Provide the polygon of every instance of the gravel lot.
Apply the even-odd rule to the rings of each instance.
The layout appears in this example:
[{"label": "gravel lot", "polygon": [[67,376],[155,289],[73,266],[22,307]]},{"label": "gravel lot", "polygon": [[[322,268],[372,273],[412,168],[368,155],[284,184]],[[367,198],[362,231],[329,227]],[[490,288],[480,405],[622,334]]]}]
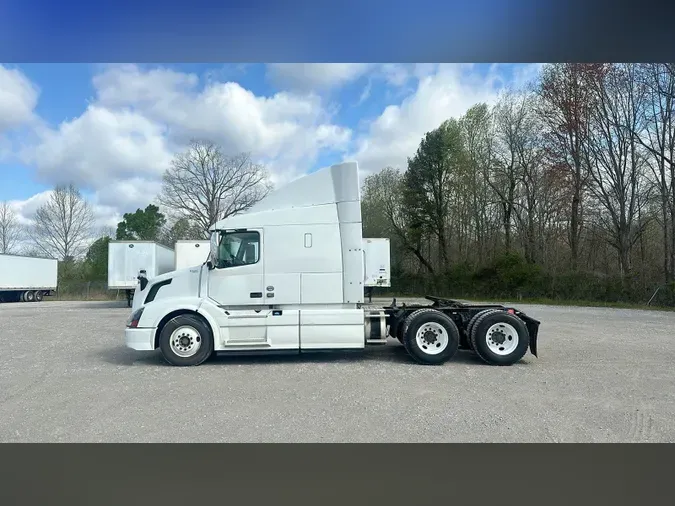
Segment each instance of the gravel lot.
[{"label": "gravel lot", "polygon": [[124,347],[123,330],[128,311],[124,303],[44,302],[40,304],[0,304],[0,324],[5,336],[0,354],[0,441],[10,442],[675,442],[675,313],[629,310],[516,305],[542,321],[538,359],[530,355],[512,367],[490,367],[467,352],[460,352],[453,361],[435,368],[414,364],[397,341],[356,354],[325,354],[304,356],[216,358],[196,368],[176,368],[165,365],[158,353],[135,352]]}]

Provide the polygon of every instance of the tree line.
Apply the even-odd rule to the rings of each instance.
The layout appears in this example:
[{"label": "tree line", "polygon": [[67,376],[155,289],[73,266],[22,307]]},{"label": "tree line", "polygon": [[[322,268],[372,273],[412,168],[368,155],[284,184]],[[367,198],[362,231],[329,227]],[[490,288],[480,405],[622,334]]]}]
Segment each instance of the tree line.
[{"label": "tree line", "polygon": [[425,135],[403,170],[389,167],[366,178],[363,191],[364,235],[392,237],[395,284],[415,292],[432,291],[454,296],[555,298],[583,300],[645,302],[658,286],[672,304],[675,273],[675,64],[546,64],[535,81],[522,89],[503,92],[495,105],[475,104],[461,118],[451,118]]}]

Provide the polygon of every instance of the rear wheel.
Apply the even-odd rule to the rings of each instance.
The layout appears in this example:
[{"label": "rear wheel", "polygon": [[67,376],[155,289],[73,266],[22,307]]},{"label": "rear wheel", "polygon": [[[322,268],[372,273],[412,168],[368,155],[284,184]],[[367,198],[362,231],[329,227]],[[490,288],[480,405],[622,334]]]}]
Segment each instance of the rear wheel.
[{"label": "rear wheel", "polygon": [[473,316],[466,327],[466,331],[467,343],[470,349],[474,351],[472,340],[471,338],[472,330],[476,322],[484,315],[488,313],[499,311],[495,309],[486,309],[481,311],[480,311]]},{"label": "rear wheel", "polygon": [[35,300],[36,302],[40,302],[43,300],[44,296],[43,292],[41,291],[36,291],[35,294]]},{"label": "rear wheel", "polygon": [[459,332],[454,321],[441,312],[431,309],[420,309],[410,314],[404,323],[403,332],[403,344],[410,355],[419,363],[427,365],[439,365],[447,361],[456,354],[459,344]]},{"label": "rear wheel", "polygon": [[200,318],[190,315],[180,315],[167,322],[162,329],[159,338],[159,347],[165,360],[173,366],[197,366],[209,358],[213,351],[213,337],[210,329]]},{"label": "rear wheel", "polygon": [[511,365],[517,362],[526,354],[529,344],[529,334],[523,321],[517,317],[504,311],[489,311],[480,316],[473,326],[471,332],[471,341],[473,350],[487,363],[493,365]]},{"label": "rear wheel", "polygon": [[34,302],[35,300],[35,295],[33,291],[28,291],[24,293],[24,301],[27,302]]}]

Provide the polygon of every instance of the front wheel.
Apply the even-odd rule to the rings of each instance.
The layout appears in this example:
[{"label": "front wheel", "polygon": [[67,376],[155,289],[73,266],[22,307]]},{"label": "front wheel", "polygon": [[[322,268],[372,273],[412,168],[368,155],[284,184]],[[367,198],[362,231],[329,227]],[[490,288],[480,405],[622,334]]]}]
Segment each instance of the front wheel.
[{"label": "front wheel", "polygon": [[34,302],[35,300],[35,295],[33,291],[26,291],[24,295],[24,301],[27,302]]},{"label": "front wheel", "polygon": [[167,322],[161,331],[159,339],[159,347],[163,357],[170,364],[176,366],[194,366],[199,365],[209,358],[213,351],[213,337],[210,329],[200,318],[190,315],[180,315]]},{"label": "front wheel", "polygon": [[471,343],[474,350],[482,360],[491,365],[511,365],[517,362],[526,354],[529,344],[529,334],[523,321],[517,317],[504,311],[490,311],[483,314],[474,324],[471,331]]}]

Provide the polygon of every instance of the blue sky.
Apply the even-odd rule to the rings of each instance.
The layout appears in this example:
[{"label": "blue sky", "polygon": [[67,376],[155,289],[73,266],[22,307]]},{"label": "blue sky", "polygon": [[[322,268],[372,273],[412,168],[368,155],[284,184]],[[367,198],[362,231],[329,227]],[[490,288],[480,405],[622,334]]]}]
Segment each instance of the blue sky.
[{"label": "blue sky", "polygon": [[190,138],[205,137],[220,143],[230,152],[250,152],[253,158],[265,163],[276,184],[346,158],[358,160],[363,172],[371,173],[390,165],[403,168],[407,157],[413,154],[422,135],[450,117],[459,116],[476,102],[493,102],[505,86],[520,87],[535,77],[540,65],[467,64],[160,64],[126,65],[80,64],[0,64],[0,200],[9,200],[26,222],[54,184],[75,182],[94,204],[100,225],[113,225],[122,213],[150,204],[159,189],[162,172]]}]

